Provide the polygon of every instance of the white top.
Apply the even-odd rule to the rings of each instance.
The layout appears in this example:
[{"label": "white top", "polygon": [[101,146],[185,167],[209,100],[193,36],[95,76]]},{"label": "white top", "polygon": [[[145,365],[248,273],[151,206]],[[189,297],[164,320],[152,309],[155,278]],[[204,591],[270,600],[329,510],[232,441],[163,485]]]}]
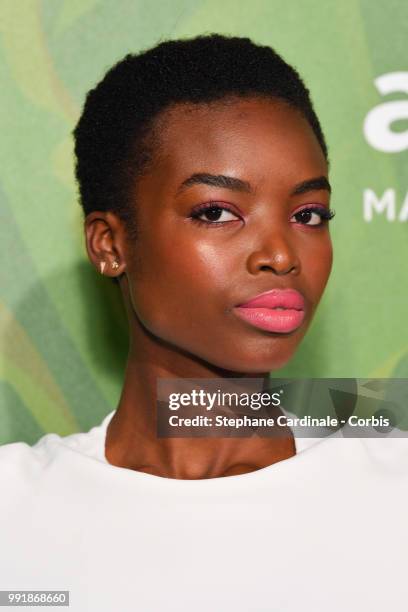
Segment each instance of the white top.
[{"label": "white top", "polygon": [[169,479],[110,465],[104,455],[105,430],[114,412],[109,413],[100,425],[87,432],[63,437],[47,433],[33,447],[21,442],[0,446],[0,590],[69,590],[71,612],[259,612],[263,611],[290,612],[407,612],[406,588],[408,549],[407,504],[408,498],[408,439],[363,439],[334,437],[298,444],[296,456],[248,474],[201,480]]}]

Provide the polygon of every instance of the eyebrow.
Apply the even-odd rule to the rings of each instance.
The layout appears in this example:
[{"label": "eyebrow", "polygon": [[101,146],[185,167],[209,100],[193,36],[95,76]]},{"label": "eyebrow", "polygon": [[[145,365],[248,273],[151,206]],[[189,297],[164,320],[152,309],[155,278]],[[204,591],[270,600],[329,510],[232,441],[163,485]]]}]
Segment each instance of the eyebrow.
[{"label": "eyebrow", "polygon": [[309,192],[315,190],[326,190],[331,194],[332,189],[330,184],[328,180],[325,176],[309,179],[300,183],[296,185],[291,194],[292,195],[297,195]]},{"label": "eyebrow", "polygon": [[[203,184],[215,187],[229,189],[233,191],[242,192],[254,195],[255,191],[249,182],[238,178],[224,175],[216,175],[205,173],[195,173],[182,182],[178,188],[176,194],[176,196],[189,187],[198,184]],[[325,176],[321,176],[303,181],[295,186],[290,195],[298,195],[317,190],[326,190],[331,194],[331,187],[329,182]]]},{"label": "eyebrow", "polygon": [[203,184],[216,187],[229,189],[235,191],[253,194],[254,192],[249,182],[234,177],[223,175],[216,175],[205,173],[195,173],[182,182],[177,191],[178,194],[191,186],[198,184]]}]

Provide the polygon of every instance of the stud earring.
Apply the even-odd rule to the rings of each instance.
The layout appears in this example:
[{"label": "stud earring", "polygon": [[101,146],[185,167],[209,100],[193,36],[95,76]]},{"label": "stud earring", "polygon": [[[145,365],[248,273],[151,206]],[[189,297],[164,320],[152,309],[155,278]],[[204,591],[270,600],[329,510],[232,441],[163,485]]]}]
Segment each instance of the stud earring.
[{"label": "stud earring", "polygon": [[104,272],[104,268],[105,270],[106,263],[105,261],[101,261],[100,264],[100,271],[102,275]]},{"label": "stud earring", "polygon": [[116,261],[113,261],[111,265],[113,269],[117,269],[119,267],[119,263],[115,260]]}]

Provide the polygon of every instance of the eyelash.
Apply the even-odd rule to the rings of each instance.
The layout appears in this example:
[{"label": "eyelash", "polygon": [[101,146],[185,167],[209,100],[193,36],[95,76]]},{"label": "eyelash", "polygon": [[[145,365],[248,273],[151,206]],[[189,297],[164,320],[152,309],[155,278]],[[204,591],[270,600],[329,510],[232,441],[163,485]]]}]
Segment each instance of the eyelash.
[{"label": "eyelash", "polygon": [[[231,221],[208,221],[198,218],[203,214],[209,210],[224,210],[233,214],[237,214],[235,212],[225,205],[219,205],[215,203],[210,203],[202,206],[194,212],[192,213],[190,217],[193,222],[203,225],[207,228],[211,226],[223,226]],[[328,209],[320,206],[310,205],[311,206],[306,206],[298,211],[293,215],[295,217],[302,213],[315,213],[319,215],[321,219],[321,223],[311,225],[307,223],[300,223],[308,227],[320,227],[324,225],[334,217],[336,213],[333,209]]]}]

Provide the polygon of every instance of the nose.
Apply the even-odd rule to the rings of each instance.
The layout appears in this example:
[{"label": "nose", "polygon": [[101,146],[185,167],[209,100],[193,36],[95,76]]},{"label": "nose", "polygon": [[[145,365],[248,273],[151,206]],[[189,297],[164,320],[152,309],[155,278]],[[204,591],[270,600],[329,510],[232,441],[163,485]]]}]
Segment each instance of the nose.
[{"label": "nose", "polygon": [[261,247],[251,252],[247,260],[247,267],[249,272],[255,275],[263,271],[272,272],[277,275],[298,274],[300,270],[300,260],[294,248],[284,236],[270,235],[265,238]]}]

